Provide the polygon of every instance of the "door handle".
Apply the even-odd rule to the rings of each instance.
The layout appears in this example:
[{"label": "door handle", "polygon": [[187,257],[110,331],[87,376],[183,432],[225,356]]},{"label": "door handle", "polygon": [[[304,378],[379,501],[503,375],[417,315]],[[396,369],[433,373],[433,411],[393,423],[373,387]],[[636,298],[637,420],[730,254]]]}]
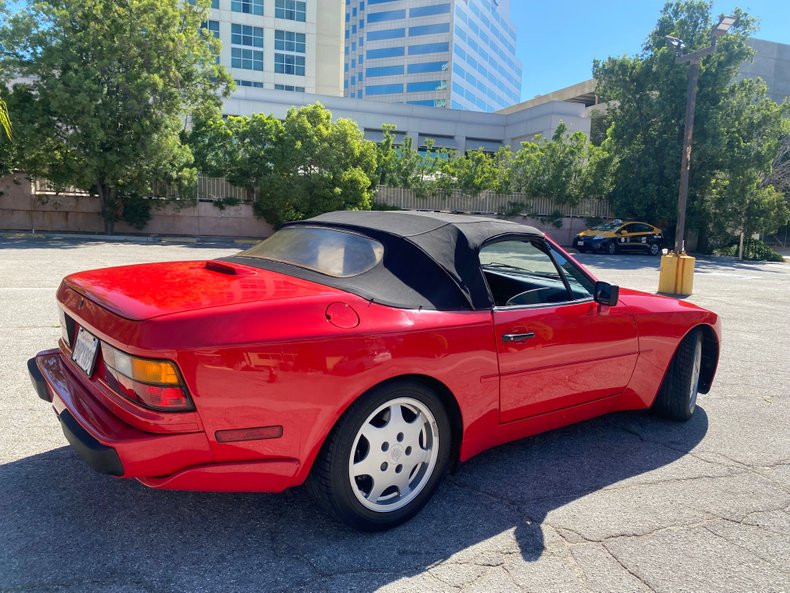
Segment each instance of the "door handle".
[{"label": "door handle", "polygon": [[531,332],[521,333],[504,334],[502,337],[502,342],[522,342],[534,337],[535,336],[534,332],[529,331]]}]

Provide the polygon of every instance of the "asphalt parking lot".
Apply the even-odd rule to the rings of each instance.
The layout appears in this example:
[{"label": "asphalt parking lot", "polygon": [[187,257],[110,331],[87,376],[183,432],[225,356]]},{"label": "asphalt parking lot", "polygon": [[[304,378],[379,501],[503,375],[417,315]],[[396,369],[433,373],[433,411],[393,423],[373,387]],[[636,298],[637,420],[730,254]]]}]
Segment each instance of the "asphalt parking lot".
[{"label": "asphalt parking lot", "polygon": [[[358,534],[323,517],[301,487],[279,495],[170,492],[150,490],[133,481],[117,480],[96,474],[71,451],[49,406],[36,397],[27,375],[25,361],[37,352],[54,346],[60,333],[54,295],[61,277],[76,270],[145,261],[212,258],[236,252],[238,247],[0,238],[0,587],[0,591],[70,592],[399,591],[562,591],[780,592],[790,590],[790,264],[740,263],[728,260],[698,261],[694,294],[687,300],[715,310],[723,317],[724,341],[719,371],[711,393],[700,398],[699,408],[689,423],[676,424],[641,413],[616,414],[507,445],[477,456],[446,480],[429,506],[412,522],[385,534]],[[579,255],[599,278],[653,293],[658,283],[658,257]]]}]

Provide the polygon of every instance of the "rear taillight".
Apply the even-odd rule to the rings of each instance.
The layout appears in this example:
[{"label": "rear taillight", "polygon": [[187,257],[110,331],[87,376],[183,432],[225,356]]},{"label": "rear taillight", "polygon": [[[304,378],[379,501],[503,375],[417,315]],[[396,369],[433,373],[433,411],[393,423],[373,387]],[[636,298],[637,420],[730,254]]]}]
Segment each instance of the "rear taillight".
[{"label": "rear taillight", "polygon": [[130,400],[149,408],[167,411],[186,411],[195,409],[174,363],[164,360],[144,359],[132,356],[102,342],[101,347],[106,370],[105,381],[115,391]]}]

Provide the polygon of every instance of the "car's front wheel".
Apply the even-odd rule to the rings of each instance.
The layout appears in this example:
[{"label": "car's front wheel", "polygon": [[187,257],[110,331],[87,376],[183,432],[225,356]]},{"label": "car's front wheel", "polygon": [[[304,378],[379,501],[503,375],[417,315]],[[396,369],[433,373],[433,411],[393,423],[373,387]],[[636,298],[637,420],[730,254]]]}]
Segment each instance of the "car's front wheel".
[{"label": "car's front wheel", "polygon": [[375,531],[392,528],[412,518],[428,502],[447,468],[451,447],[450,423],[444,407],[438,396],[418,383],[403,382],[382,386],[368,393],[351,407],[334,428],[317,459],[308,480],[308,488],[319,504],[347,524],[360,530]]},{"label": "car's front wheel", "polygon": [[652,408],[655,413],[663,417],[674,420],[683,421],[688,420],[695,412],[702,361],[702,344],[701,333],[699,329],[695,329],[682,340],[670,364]]},{"label": "car's front wheel", "polygon": [[649,253],[651,256],[655,256],[659,254],[660,250],[661,249],[659,244],[657,243],[651,243],[649,247]]}]

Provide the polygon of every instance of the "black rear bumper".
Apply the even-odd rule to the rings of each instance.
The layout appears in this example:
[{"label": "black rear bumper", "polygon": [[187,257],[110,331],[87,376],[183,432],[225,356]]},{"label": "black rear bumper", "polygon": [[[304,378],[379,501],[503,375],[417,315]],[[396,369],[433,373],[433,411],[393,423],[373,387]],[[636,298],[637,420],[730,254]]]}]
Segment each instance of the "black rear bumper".
[{"label": "black rear bumper", "polygon": [[68,410],[63,410],[59,416],[61,427],[67,440],[82,458],[90,464],[95,471],[115,476],[122,476],[124,472],[122,463],[115,449],[102,444],[87,432],[76,420]]},{"label": "black rear bumper", "polygon": [[[124,472],[123,465],[115,449],[102,444],[91,435],[81,426],[70,412],[66,409],[61,412],[58,417],[66,439],[82,458],[92,466],[95,471],[115,476],[122,476]],[[45,401],[52,402],[52,397],[48,389],[46,381],[38,367],[35,357],[28,360],[28,369],[32,383],[39,397]]]},{"label": "black rear bumper", "polygon": [[39,397],[43,400],[48,402],[52,402],[52,397],[48,390],[46,382],[36,362],[36,356],[28,360],[27,365],[31,381]]}]

